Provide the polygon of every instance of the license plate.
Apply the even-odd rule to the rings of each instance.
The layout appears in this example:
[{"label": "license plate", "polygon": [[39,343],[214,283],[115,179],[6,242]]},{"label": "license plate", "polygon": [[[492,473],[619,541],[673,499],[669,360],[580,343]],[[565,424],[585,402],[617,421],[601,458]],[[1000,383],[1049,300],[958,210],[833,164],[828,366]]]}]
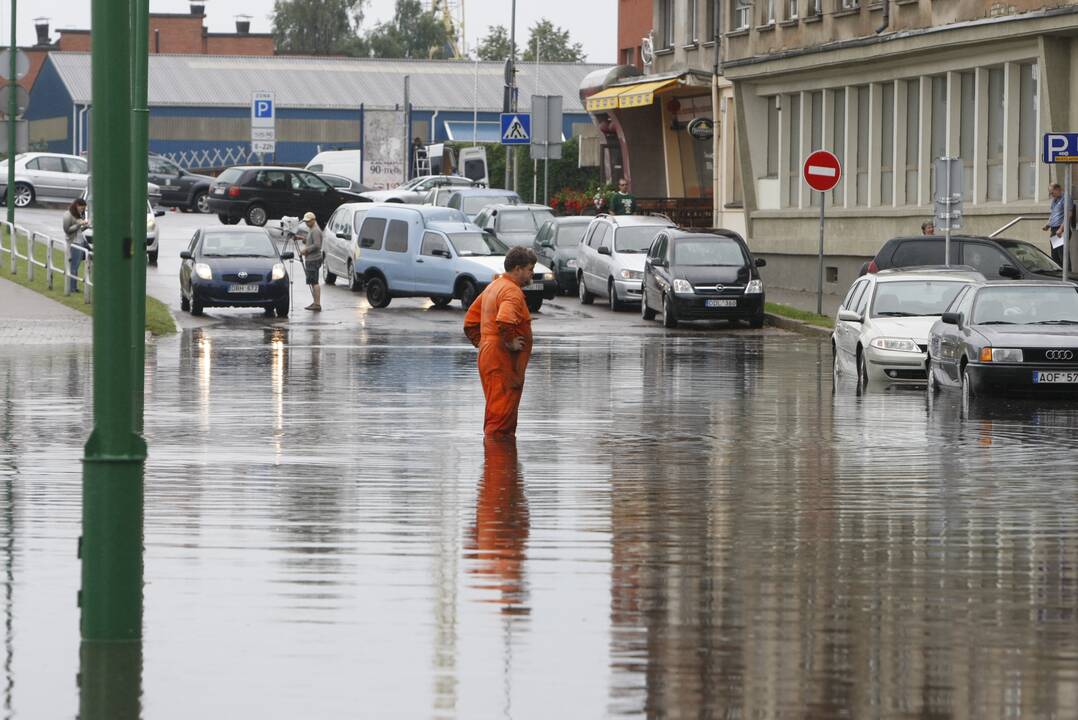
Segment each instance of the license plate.
[{"label": "license plate", "polygon": [[1078,372],[1074,371],[1033,371],[1033,384],[1055,384],[1078,383]]},{"label": "license plate", "polygon": [[710,308],[729,307],[737,307],[737,301],[733,299],[706,299],[705,306]]},{"label": "license plate", "polygon": [[543,291],[543,283],[534,283],[525,287],[523,291]]},{"label": "license plate", "polygon": [[214,195],[224,195],[225,193],[225,189],[223,188],[217,188],[212,191]]},{"label": "license plate", "polygon": [[259,289],[258,284],[233,284],[229,286],[229,293],[257,293]]}]

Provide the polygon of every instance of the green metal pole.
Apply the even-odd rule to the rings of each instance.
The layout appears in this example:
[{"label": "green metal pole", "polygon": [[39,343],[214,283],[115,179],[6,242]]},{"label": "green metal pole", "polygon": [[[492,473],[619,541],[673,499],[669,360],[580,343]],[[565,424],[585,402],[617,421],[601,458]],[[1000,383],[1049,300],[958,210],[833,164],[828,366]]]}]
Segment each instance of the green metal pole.
[{"label": "green metal pole", "polygon": [[17,102],[16,81],[17,67],[17,0],[10,0],[11,20],[10,64],[9,68],[11,89],[7,111],[8,116],[7,211],[7,221],[13,224],[15,220],[15,206],[14,202],[15,194],[15,173],[14,160],[16,144],[16,126]]},{"label": "green metal pole", "polygon": [[132,147],[132,86],[129,0],[92,0],[92,80],[93,116],[91,132],[92,191],[95,203],[93,324],[94,338],[93,390],[94,398],[94,429],[85,447],[83,485],[83,533],[80,544],[82,583],[80,592],[81,632],[84,641],[136,641],[141,638],[143,567],[143,469],[147,446],[136,430],[133,377],[143,369],[134,367],[130,349],[132,328],[131,277],[135,266],[134,257],[145,249],[135,245],[130,231]]},{"label": "green metal pole", "polygon": [[143,251],[134,253],[134,266],[131,287],[132,329],[130,340],[134,372],[131,378],[134,397],[134,427],[140,434],[143,429],[147,255],[145,251],[147,228],[146,210],[147,202],[148,156],[148,0],[129,0],[132,36],[132,148],[131,187],[132,193],[131,236],[135,246]]}]

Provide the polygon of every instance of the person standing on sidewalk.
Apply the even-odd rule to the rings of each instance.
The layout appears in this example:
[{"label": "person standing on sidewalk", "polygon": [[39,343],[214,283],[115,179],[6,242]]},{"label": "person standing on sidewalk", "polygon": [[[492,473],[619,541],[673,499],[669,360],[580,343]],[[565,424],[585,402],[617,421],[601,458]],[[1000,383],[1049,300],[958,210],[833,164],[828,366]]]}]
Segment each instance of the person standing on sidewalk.
[{"label": "person standing on sidewalk", "polygon": [[610,210],[613,215],[631,215],[636,213],[637,209],[637,205],[635,197],[629,191],[629,185],[627,179],[621,178],[618,183],[618,190],[612,194],[610,202]]},{"label": "person standing on sidewalk", "polygon": [[1063,262],[1063,239],[1065,216],[1063,188],[1058,184],[1051,184],[1049,194],[1051,200],[1048,224],[1041,229],[1048,232],[1051,245],[1051,253],[1054,260],[1062,266]]},{"label": "person standing on sidewalk", "polygon": [[78,272],[85,255],[86,243],[82,233],[89,225],[86,215],[87,202],[82,198],[78,198],[72,202],[62,217],[62,227],[69,250],[69,268],[70,276],[67,281],[69,291],[73,293],[78,290]]},{"label": "person standing on sidewalk", "polygon": [[306,212],[302,220],[308,229],[303,241],[303,246],[300,252],[302,256],[306,278],[306,282],[311,291],[313,302],[304,309],[311,311],[321,311],[319,277],[319,272],[323,258],[322,250],[323,242],[322,232],[318,225],[316,215],[312,212]]}]

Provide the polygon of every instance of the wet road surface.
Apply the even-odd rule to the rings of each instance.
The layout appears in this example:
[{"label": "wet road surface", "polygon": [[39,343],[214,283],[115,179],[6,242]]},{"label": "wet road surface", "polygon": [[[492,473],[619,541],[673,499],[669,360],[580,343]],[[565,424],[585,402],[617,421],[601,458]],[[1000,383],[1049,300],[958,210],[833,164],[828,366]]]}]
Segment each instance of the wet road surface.
[{"label": "wet road surface", "polygon": [[[150,346],[148,361],[144,667],[108,677],[120,699],[140,689],[145,718],[553,718],[645,717],[872,718],[1069,718],[1078,715],[1078,540],[1074,404],[986,402],[962,412],[956,397],[909,390],[855,394],[851,383],[833,388],[827,343],[774,332],[607,335],[540,330],[528,375],[517,442],[484,444],[475,352],[458,333],[459,311],[441,334],[237,318]],[[81,445],[90,428],[90,354],[86,347],[0,348],[0,562],[3,566],[4,717],[73,718],[80,711],[76,675],[93,676],[93,659],[80,663],[77,607]],[[118,708],[86,708],[83,717],[123,717]]]}]

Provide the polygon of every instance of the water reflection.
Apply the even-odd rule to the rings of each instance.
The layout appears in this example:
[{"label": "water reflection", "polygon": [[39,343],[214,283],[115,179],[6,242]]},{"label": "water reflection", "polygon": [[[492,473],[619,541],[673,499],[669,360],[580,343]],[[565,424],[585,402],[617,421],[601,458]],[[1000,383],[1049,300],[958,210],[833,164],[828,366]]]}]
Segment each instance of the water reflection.
[{"label": "water reflection", "polygon": [[79,696],[79,720],[140,720],[142,687],[142,642],[109,643],[105,642],[83,642],[80,649]]}]

